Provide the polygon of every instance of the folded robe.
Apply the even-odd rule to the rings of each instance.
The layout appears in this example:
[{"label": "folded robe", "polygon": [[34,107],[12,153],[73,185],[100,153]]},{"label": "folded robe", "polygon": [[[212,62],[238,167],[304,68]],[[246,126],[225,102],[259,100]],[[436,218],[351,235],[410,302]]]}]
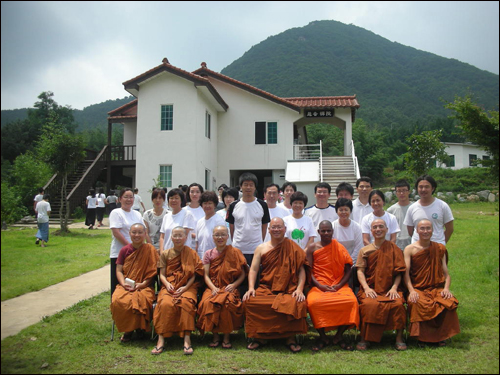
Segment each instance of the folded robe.
[{"label": "folded robe", "polygon": [[431,242],[430,247],[419,251],[411,257],[410,279],[415,290],[419,296],[418,302],[414,303],[408,302],[408,307],[410,314],[410,336],[418,337],[419,341],[430,342],[436,342],[443,341],[455,335],[460,332],[460,328],[457,313],[458,301],[455,297],[448,299],[444,299],[441,294],[445,284],[445,278],[442,265],[442,260],[444,256],[447,262],[448,254],[444,245],[435,242]]},{"label": "folded robe", "polygon": [[259,339],[267,339],[286,338],[294,335],[307,333],[307,324],[305,319],[307,315],[307,306],[305,301],[299,303],[291,294],[296,290],[298,283],[299,271],[302,266],[307,266],[304,250],[292,241],[285,238],[282,243],[262,256],[261,261],[262,266],[260,284],[256,291],[256,297],[251,297],[244,304],[246,318],[245,329],[248,337]]},{"label": "folded robe", "polygon": [[[147,331],[151,330],[150,326],[152,311],[152,307],[155,297],[155,293],[152,287],[135,290],[131,292],[124,289],[121,285],[118,284],[112,296],[111,309],[112,315],[118,330],[121,332],[130,332],[137,329],[141,329]],[[142,246],[131,253],[125,260],[123,267],[123,273],[125,278],[129,278],[133,280],[137,283],[141,283],[145,280],[156,276],[158,255],[156,250],[151,244],[143,244]],[[133,245],[126,245],[133,249]]]}]

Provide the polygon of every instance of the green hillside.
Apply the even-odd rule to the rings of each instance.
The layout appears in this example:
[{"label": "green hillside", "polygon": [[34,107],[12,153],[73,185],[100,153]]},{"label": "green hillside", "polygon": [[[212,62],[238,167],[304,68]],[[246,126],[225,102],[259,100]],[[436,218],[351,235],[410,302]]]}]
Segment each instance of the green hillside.
[{"label": "green hillside", "polygon": [[390,41],[362,28],[333,21],[315,21],[304,27],[291,29],[271,37],[254,46],[241,57],[222,70],[221,73],[282,97],[356,95],[361,106],[357,113],[357,118],[362,118],[372,125],[389,126],[405,126],[418,120],[425,121],[448,115],[441,100],[453,101],[456,95],[463,96],[469,91],[474,93],[479,103],[490,109],[497,109],[499,98],[499,76],[453,59],[448,59]]}]

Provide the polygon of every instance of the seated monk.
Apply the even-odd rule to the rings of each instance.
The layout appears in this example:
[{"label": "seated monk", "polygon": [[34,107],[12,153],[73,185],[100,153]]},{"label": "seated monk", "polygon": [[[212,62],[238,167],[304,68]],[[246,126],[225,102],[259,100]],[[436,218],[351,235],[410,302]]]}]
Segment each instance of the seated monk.
[{"label": "seated monk", "polygon": [[[299,352],[302,348],[295,342],[295,334],[307,334],[307,308],[303,291],[306,278],[305,268],[306,258],[304,250],[291,240],[285,238],[286,229],[283,219],[276,217],[271,220],[269,228],[271,240],[260,245],[256,248],[249,275],[249,288],[243,297],[246,319],[245,328],[247,336],[255,340],[246,347],[250,350],[254,350],[266,344],[267,339],[287,338],[287,346],[293,352]],[[262,264],[260,283],[259,287],[255,291],[255,283]]]},{"label": "seated monk", "polygon": [[346,329],[359,326],[359,309],[357,300],[352,290],[347,283],[351,275],[352,260],[345,247],[336,240],[332,240],[333,229],[331,221],[325,220],[320,223],[318,231],[321,241],[309,245],[306,251],[307,260],[312,270],[312,283],[313,287],[307,294],[307,305],[314,327],[318,330],[320,337],[313,346],[312,351],[319,351],[331,343],[324,332],[337,329],[336,334],[333,338],[332,343],[346,350],[353,350],[352,346],[342,339]]},{"label": "seated monk", "polygon": [[[151,324],[152,307],[155,297],[155,293],[151,283],[155,276],[156,265],[158,260],[158,255],[155,249],[152,245],[145,243],[146,235],[146,230],[144,224],[138,223],[131,226],[129,233],[132,243],[125,246],[120,250],[116,263],[117,264],[116,273],[118,284],[112,296],[111,309],[112,315],[118,330],[126,333],[119,339],[124,343],[130,341],[134,330],[151,332]],[[135,281],[135,285],[133,286],[125,282],[125,277]]]},{"label": "seated monk", "polygon": [[368,341],[380,342],[384,331],[397,330],[395,350],[406,350],[407,347],[403,340],[403,330],[406,324],[406,311],[402,292],[398,289],[401,281],[402,275],[406,270],[402,251],[395,243],[385,239],[388,229],[383,219],[376,219],[370,224],[371,232],[374,238],[374,242],[362,248],[359,253],[356,265],[360,289],[358,296],[360,307],[361,329],[361,339],[356,348],[360,350],[366,350],[368,346]]},{"label": "seated monk", "polygon": [[213,231],[213,238],[216,248],[206,251],[203,258],[204,275],[207,288],[203,294],[198,309],[198,317],[197,326],[202,333],[208,331],[213,333],[213,340],[209,347],[218,347],[221,342],[219,333],[223,333],[222,347],[229,350],[232,346],[230,340],[230,333],[242,327],[244,322],[243,307],[238,289],[239,285],[243,282],[248,271],[248,266],[245,258],[240,250],[230,245],[226,245],[229,234],[227,226],[216,226]]},{"label": "seated monk", "polygon": [[410,336],[415,337],[421,342],[430,343],[436,343],[440,346],[446,346],[446,340],[460,332],[460,328],[457,313],[458,301],[450,291],[451,278],[447,268],[448,254],[444,245],[430,240],[433,233],[432,221],[425,219],[418,222],[416,229],[420,240],[408,246],[403,250],[406,266],[405,281],[409,292],[408,301],[408,307],[410,318]]},{"label": "seated monk", "polygon": [[164,251],[160,257],[160,277],[162,284],[162,288],[158,296],[153,318],[155,329],[158,333],[158,343],[151,353],[155,355],[160,354],[164,351],[165,337],[170,337],[176,334],[184,338],[184,354],[189,355],[193,354],[190,335],[195,328],[195,323],[197,296],[197,292],[203,272],[201,261],[196,251],[184,245],[187,239],[186,230],[182,227],[177,227],[172,230],[171,237],[174,247]]}]

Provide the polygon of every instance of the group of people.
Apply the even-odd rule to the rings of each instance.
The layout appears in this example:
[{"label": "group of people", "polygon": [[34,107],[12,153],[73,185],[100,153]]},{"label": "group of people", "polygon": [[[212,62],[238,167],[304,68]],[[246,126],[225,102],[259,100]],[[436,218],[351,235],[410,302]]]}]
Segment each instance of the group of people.
[{"label": "group of people", "polygon": [[[359,327],[361,340],[356,344],[357,350],[366,350],[371,342],[380,342],[384,331],[396,330],[396,350],[406,350],[402,334],[407,322],[406,301],[410,318],[409,333],[420,341],[446,345],[446,340],[460,331],[456,311],[458,302],[449,290],[451,281],[447,266],[448,256],[445,245],[453,231],[453,216],[432,195],[437,185],[431,176],[422,176],[415,184],[421,199],[410,206],[408,198],[410,187],[406,181],[395,184],[399,202],[390,208],[395,214],[384,211],[385,195],[373,189],[370,178],[362,177],[356,183],[359,197],[353,201],[354,187],[344,182],[336,188],[337,201],[334,207],[328,203],[332,188],[324,182],[315,187],[316,205],[306,208],[308,198],[290,183],[282,188],[286,200],[278,205],[280,186],[273,184],[266,186],[263,200],[255,197],[257,179],[251,172],[240,176],[241,198],[236,190],[224,189],[220,197],[195,183],[189,186],[186,195],[181,189],[172,189],[166,195],[164,189],[154,189],[152,193],[153,208],[142,215],[133,209],[134,193],[132,189],[122,189],[119,199],[121,207],[110,214],[110,225],[113,235],[111,250],[112,315],[124,342],[131,341],[134,331],[151,331],[151,319],[159,339],[151,354],[161,354],[165,349],[165,338],[178,335],[184,338],[183,353],[189,355],[193,353],[190,335],[195,330],[214,333],[210,347],[232,348],[230,333],[244,326],[247,336],[253,340],[246,348],[255,350],[265,345],[269,339],[285,339],[287,347],[294,353],[302,349],[295,338],[297,334],[307,334],[307,313],[319,335],[312,349],[317,351],[332,343],[350,351],[355,346],[344,339],[343,334],[349,328]],[[351,280],[353,271],[359,281],[359,292],[355,296]],[[326,333],[333,330],[337,331],[330,341]],[[225,208],[216,211],[221,202]],[[159,292],[155,297],[155,282]]]}]

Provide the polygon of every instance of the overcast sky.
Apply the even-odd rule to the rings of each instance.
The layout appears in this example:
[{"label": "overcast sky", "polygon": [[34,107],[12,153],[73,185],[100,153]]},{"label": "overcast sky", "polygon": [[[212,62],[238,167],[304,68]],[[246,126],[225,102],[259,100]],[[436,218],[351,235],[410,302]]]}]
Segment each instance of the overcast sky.
[{"label": "overcast sky", "polygon": [[122,83],[160,64],[165,56],[172,64],[189,72],[199,68],[202,61],[206,62],[209,69],[219,72],[255,45],[269,37],[295,27],[302,27],[315,20],[334,20],[364,28],[392,41],[449,58],[454,58],[495,74],[499,74],[499,5],[498,1],[365,2],[336,1],[322,2],[122,2],[43,2],[1,1],[1,109],[32,107],[41,91],[53,91],[56,103],[78,109],[89,105],[126,96]]}]

